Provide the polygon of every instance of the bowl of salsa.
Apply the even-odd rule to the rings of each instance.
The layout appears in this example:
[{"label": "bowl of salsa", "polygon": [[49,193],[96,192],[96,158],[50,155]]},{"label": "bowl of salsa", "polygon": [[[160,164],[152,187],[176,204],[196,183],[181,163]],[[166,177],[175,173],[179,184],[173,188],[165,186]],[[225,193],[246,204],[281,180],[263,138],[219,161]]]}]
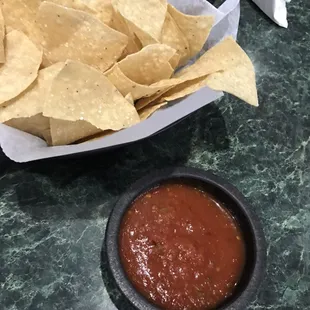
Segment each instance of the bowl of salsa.
[{"label": "bowl of salsa", "polygon": [[173,168],[155,172],[134,183],[120,198],[113,209],[108,222],[105,241],[109,265],[116,283],[126,298],[138,309],[198,310],[221,309],[245,310],[255,296],[263,277],[266,261],[266,250],[264,234],[259,221],[244,197],[237,189],[226,181],[210,172],[192,168]]}]

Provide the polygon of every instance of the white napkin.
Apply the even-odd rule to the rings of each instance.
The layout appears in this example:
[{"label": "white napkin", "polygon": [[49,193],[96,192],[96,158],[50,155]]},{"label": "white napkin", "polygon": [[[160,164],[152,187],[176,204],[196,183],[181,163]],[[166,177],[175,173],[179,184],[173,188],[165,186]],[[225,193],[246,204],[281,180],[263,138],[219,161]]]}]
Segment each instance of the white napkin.
[{"label": "white napkin", "polygon": [[281,26],[285,28],[287,28],[288,27],[287,14],[286,2],[291,2],[287,0],[253,0],[254,3],[268,16],[276,23]]}]

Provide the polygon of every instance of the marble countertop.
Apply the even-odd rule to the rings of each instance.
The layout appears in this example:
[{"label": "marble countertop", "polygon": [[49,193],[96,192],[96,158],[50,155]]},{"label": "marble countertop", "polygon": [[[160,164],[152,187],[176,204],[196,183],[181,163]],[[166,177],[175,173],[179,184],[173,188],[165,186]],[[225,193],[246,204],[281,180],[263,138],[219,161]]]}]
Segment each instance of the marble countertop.
[{"label": "marble countertop", "polygon": [[30,309],[85,310],[97,310],[130,309],[119,293],[109,275],[105,261],[101,261],[101,252],[108,215],[120,194],[134,181],[153,169],[169,166],[191,166],[214,170],[219,175],[228,179],[243,192],[262,221],[268,243],[268,268],[264,284],[250,309],[310,309],[310,77],[310,2],[294,0],[289,5],[289,29],[282,29],[271,22],[248,1],[242,1],[242,8],[239,41],[253,59],[256,68],[260,102],[260,107],[255,109],[228,95],[219,101],[205,107],[174,127],[148,140],[106,153],[81,158],[56,160],[20,165],[13,163],[2,157],[0,163],[0,308],[10,310]]}]

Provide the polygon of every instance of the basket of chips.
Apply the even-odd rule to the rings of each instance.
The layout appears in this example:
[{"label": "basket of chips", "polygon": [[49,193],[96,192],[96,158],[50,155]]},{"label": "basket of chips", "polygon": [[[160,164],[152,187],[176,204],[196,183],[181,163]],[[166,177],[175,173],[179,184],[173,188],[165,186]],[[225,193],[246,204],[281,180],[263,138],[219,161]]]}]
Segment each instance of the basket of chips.
[{"label": "basket of chips", "polygon": [[11,0],[1,3],[0,26],[0,144],[5,154],[15,161],[23,162],[111,148],[142,139],[152,135],[221,96],[223,91],[231,94],[254,106],[258,104],[254,67],[248,56],[235,41],[240,13],[239,0],[227,0],[217,9],[204,0],[189,1],[171,0],[61,0],[42,1],[38,0]]}]

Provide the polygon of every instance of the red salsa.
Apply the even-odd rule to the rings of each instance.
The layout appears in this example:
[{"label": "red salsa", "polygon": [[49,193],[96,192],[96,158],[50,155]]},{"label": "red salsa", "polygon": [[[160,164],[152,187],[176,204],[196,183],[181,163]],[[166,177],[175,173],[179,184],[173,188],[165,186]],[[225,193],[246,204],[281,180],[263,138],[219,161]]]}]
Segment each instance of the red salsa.
[{"label": "red salsa", "polygon": [[124,216],[121,226],[119,238],[120,254],[122,263],[128,277],[138,291],[153,303],[164,309],[174,310],[213,309],[231,295],[241,276],[245,262],[245,247],[243,238],[237,223],[227,210],[208,193],[189,185],[181,184],[164,184],[148,192],[136,199]]}]

